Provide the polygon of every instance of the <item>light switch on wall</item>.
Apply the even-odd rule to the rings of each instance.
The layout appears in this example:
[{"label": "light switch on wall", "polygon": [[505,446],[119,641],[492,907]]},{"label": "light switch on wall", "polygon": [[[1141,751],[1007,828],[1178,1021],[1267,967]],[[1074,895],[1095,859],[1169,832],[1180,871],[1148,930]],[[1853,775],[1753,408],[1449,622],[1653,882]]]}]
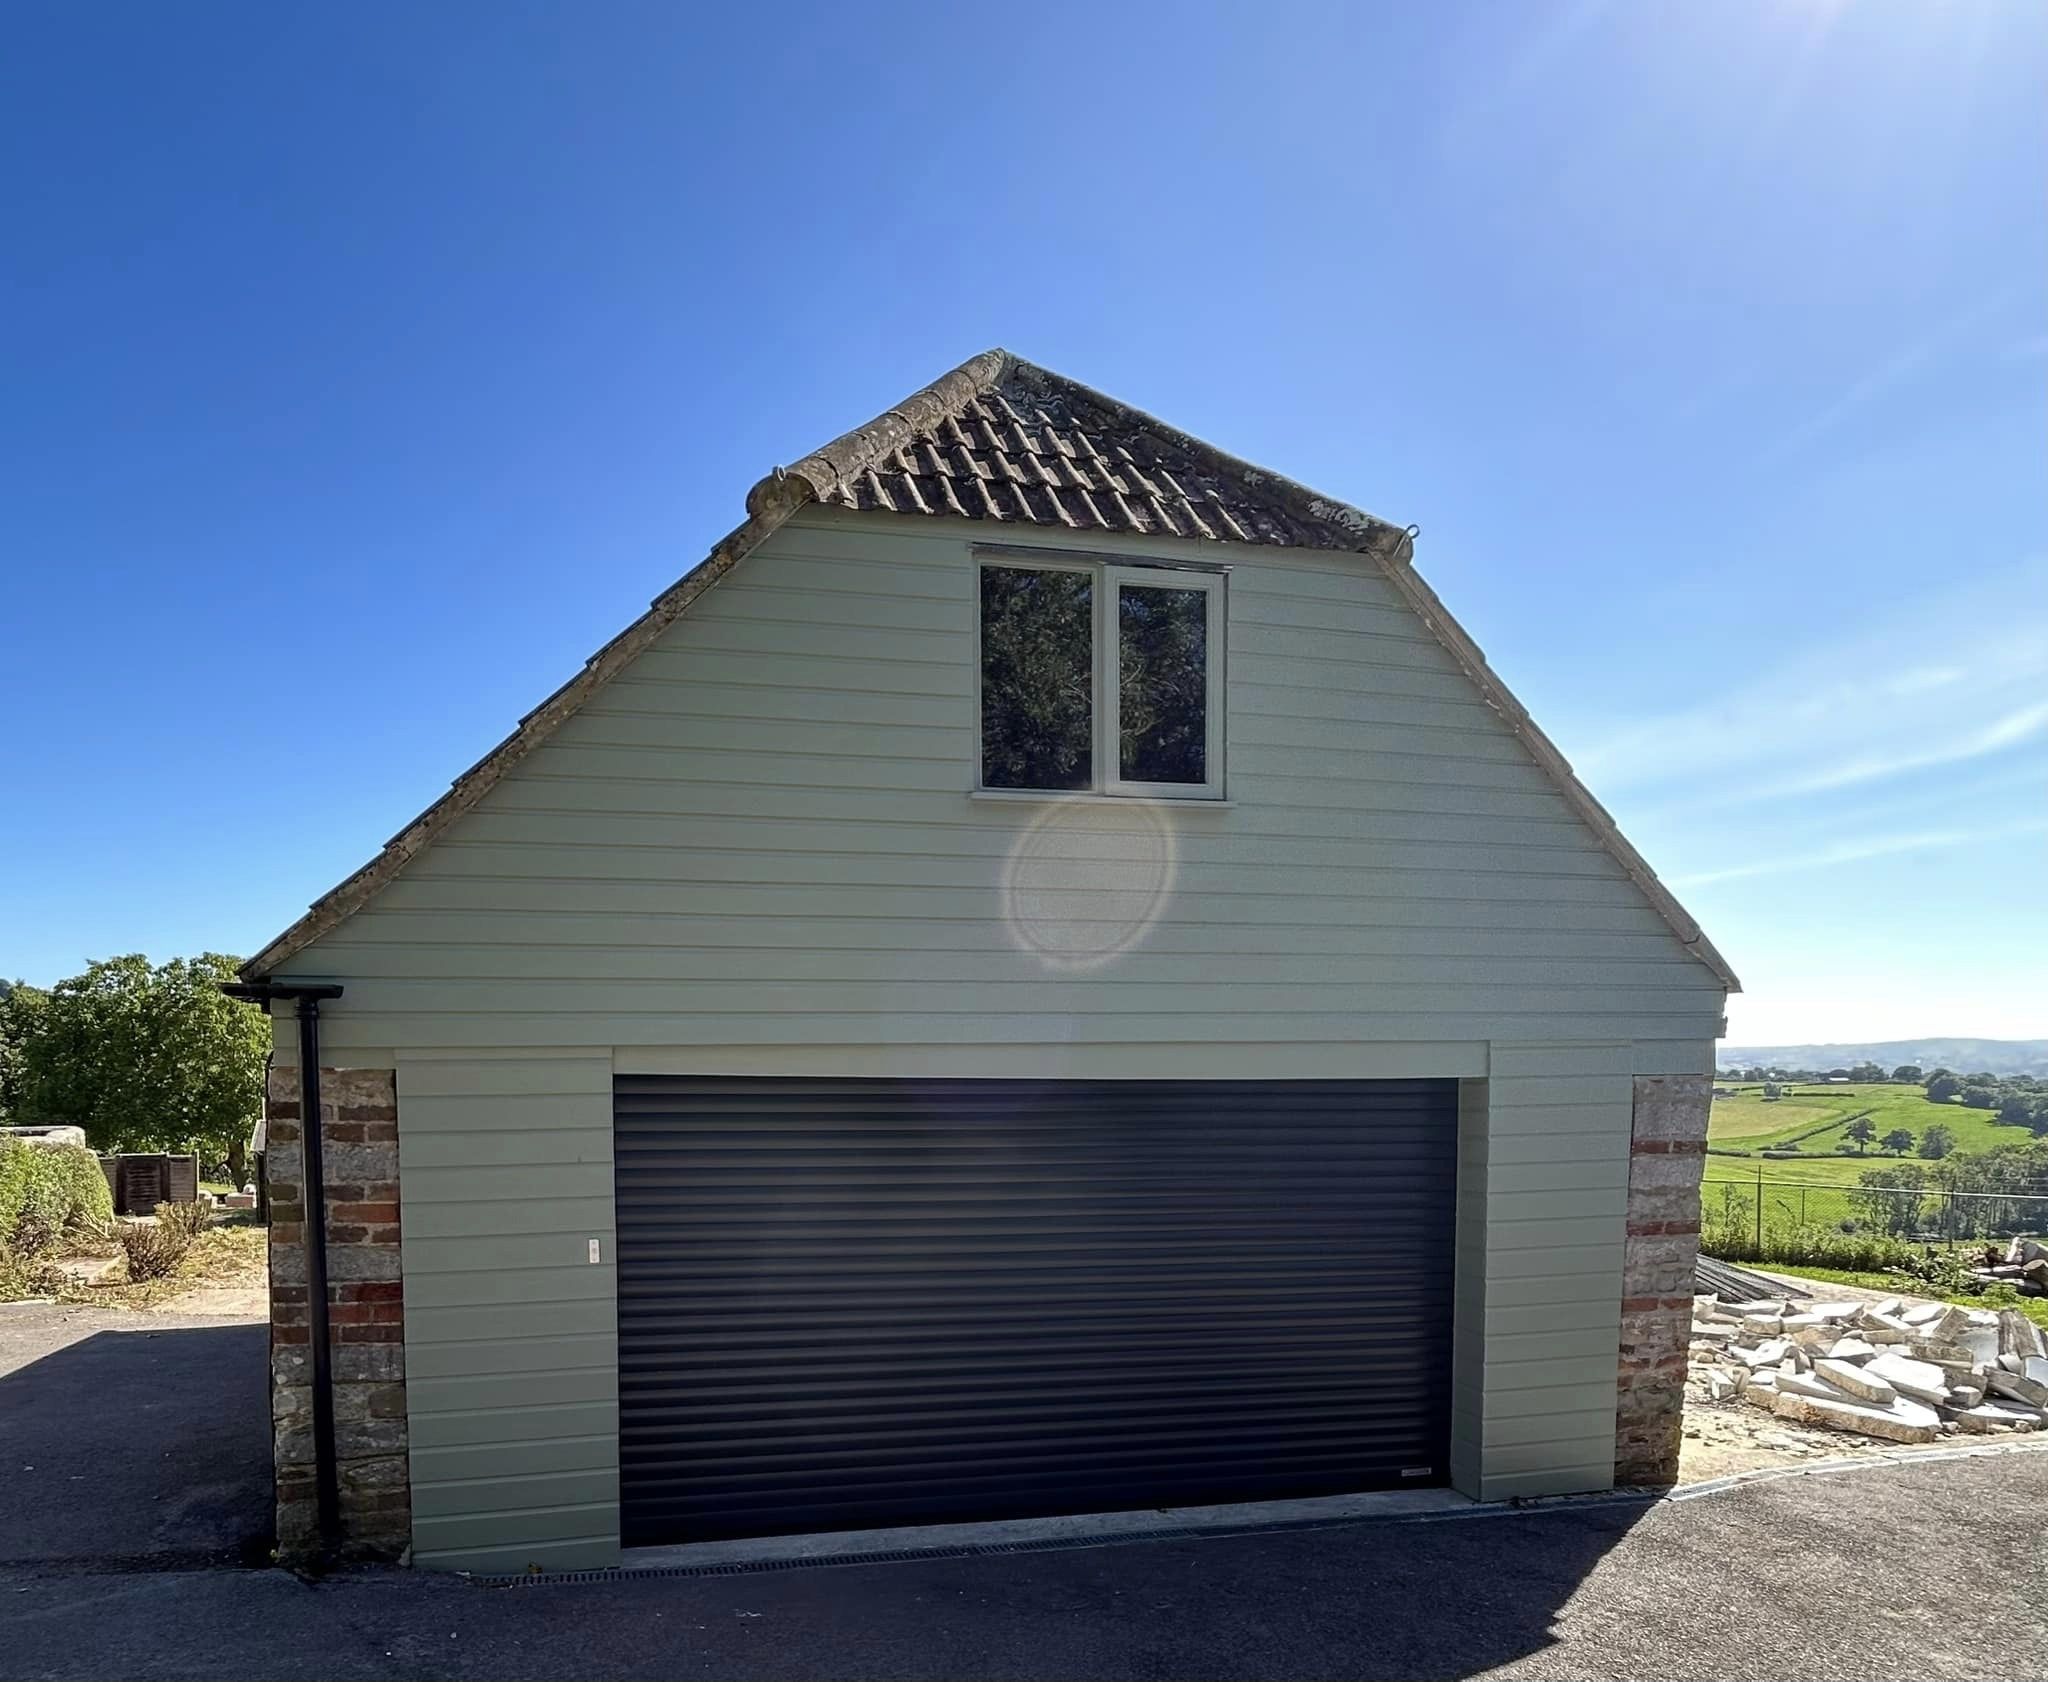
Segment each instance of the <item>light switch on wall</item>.
[{"label": "light switch on wall", "polygon": [[599,1264],[601,1260],[601,1240],[594,1237],[589,1240],[588,1249],[588,1259],[590,1264]]}]

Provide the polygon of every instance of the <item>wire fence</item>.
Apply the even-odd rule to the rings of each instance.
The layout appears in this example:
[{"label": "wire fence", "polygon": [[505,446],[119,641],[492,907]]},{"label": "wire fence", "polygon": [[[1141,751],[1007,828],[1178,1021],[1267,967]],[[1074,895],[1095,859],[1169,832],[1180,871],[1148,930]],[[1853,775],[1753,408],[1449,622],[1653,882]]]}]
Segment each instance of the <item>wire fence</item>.
[{"label": "wire fence", "polygon": [[1882,1268],[1930,1247],[1954,1250],[2001,1251],[2014,1236],[2037,1236],[2048,1231],[2048,1195],[1813,1184],[1710,1173],[1702,1185],[1701,1249],[1725,1260],[1805,1262],[1849,1268]]}]

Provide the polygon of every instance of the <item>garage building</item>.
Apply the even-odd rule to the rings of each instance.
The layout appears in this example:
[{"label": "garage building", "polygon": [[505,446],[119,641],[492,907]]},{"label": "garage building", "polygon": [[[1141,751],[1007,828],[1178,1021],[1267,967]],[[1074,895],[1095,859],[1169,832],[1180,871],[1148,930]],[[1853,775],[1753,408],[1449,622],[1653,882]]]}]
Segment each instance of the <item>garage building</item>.
[{"label": "garage building", "polygon": [[430,808],[244,968],[278,1023],[268,1116],[279,1540],[288,1553],[328,1544],[479,1572],[601,1567],[656,1542],[1447,1485],[1485,1501],[1672,1478],[1712,1052],[1734,975],[1414,572],[1412,533],[1234,458],[1074,382],[995,350],[752,488],[743,524]]}]

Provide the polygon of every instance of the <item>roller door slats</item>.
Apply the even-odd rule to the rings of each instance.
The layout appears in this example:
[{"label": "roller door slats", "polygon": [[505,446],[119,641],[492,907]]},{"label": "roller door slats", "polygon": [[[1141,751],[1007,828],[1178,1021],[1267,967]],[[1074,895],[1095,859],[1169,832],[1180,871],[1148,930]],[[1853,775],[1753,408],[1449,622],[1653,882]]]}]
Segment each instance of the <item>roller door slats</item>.
[{"label": "roller door slats", "polygon": [[[1121,1353],[1112,1364],[1102,1348],[1035,1349],[1024,1355],[987,1351],[964,1358],[952,1351],[832,1362],[823,1373],[807,1362],[804,1374],[791,1374],[789,1357],[739,1361],[723,1355],[690,1361],[677,1358],[622,1373],[622,1383],[630,1384],[654,1406],[662,1394],[681,1399],[751,1397],[766,1408],[803,1395],[887,1398],[907,1392],[949,1394],[962,1386],[1004,1386],[1014,1395],[1020,1378],[1035,1376],[1059,1390],[1169,1378],[1184,1386],[1195,1380],[1222,1385],[1273,1375],[1310,1375],[1348,1383],[1359,1372],[1378,1382],[1407,1384],[1397,1365],[1391,1370],[1364,1354],[1348,1363],[1333,1360],[1325,1343],[1271,1346],[1258,1352],[1256,1360],[1220,1361],[1208,1339],[1157,1339],[1151,1347]],[[775,1396],[757,1394],[772,1385]]]},{"label": "roller door slats", "polygon": [[929,1400],[913,1391],[891,1395],[849,1387],[831,1396],[801,1395],[766,1402],[751,1394],[724,1397],[703,1386],[680,1387],[658,1402],[643,1392],[635,1409],[643,1425],[665,1432],[671,1425],[743,1423],[765,1433],[785,1419],[800,1429],[824,1429],[839,1417],[873,1419],[884,1412],[894,1421],[958,1413],[971,1406],[977,1417],[1017,1417],[1070,1409],[1076,1415],[1153,1400],[1179,1405],[1225,1408],[1253,1405],[1266,1399],[1354,1398],[1375,1388],[1367,1378],[1269,1374],[1233,1381],[1212,1372],[1203,1374],[1197,1401],[1189,1401],[1195,1369],[1186,1368],[1169,1382],[1128,1377],[1122,1385],[1065,1383],[1044,1400],[1022,1400],[1014,1382],[984,1385],[953,1383],[940,1400]]},{"label": "roller door slats", "polygon": [[975,1445],[950,1452],[940,1445],[905,1463],[899,1450],[886,1456],[860,1450],[823,1450],[773,1466],[726,1467],[723,1472],[648,1479],[648,1484],[676,1491],[726,1492],[736,1497],[816,1489],[829,1480],[849,1493],[909,1486],[962,1483],[1001,1486],[1004,1482],[1152,1471],[1161,1476],[1186,1476],[1189,1465],[1197,1461],[1221,1473],[1250,1474],[1302,1463],[1356,1465],[1373,1463],[1373,1453],[1353,1447],[1356,1434],[1342,1430],[1301,1433],[1296,1439],[1243,1444],[1217,1443],[1195,1431],[1100,1447],[1040,1438],[1037,1452],[1008,1450],[1002,1445]]},{"label": "roller door slats", "polygon": [[1455,1082],[935,1082],[623,1076],[616,1083],[622,1502],[627,1543],[1325,1493],[1441,1479],[1445,1468],[1456,1126]]}]

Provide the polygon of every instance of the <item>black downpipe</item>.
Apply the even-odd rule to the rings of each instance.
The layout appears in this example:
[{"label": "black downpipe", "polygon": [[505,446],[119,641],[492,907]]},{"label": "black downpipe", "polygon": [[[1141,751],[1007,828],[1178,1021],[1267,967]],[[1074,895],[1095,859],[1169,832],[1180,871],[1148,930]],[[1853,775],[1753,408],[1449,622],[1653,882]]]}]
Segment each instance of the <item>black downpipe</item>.
[{"label": "black downpipe", "polygon": [[323,1146],[321,1141],[319,1021],[318,997],[300,996],[296,1002],[299,1029],[302,1184],[311,1369],[317,1527],[322,1543],[332,1545],[338,1534],[339,1499],[334,1426],[332,1371],[328,1306]]},{"label": "black downpipe", "polygon": [[332,1547],[339,1534],[339,1495],[334,1430],[332,1367],[327,1279],[324,1161],[320,1123],[319,1002],[340,997],[340,985],[259,981],[221,984],[225,995],[266,1008],[278,999],[294,1002],[299,1026],[301,1181],[307,1284],[315,1470],[317,1531],[324,1547]]}]

